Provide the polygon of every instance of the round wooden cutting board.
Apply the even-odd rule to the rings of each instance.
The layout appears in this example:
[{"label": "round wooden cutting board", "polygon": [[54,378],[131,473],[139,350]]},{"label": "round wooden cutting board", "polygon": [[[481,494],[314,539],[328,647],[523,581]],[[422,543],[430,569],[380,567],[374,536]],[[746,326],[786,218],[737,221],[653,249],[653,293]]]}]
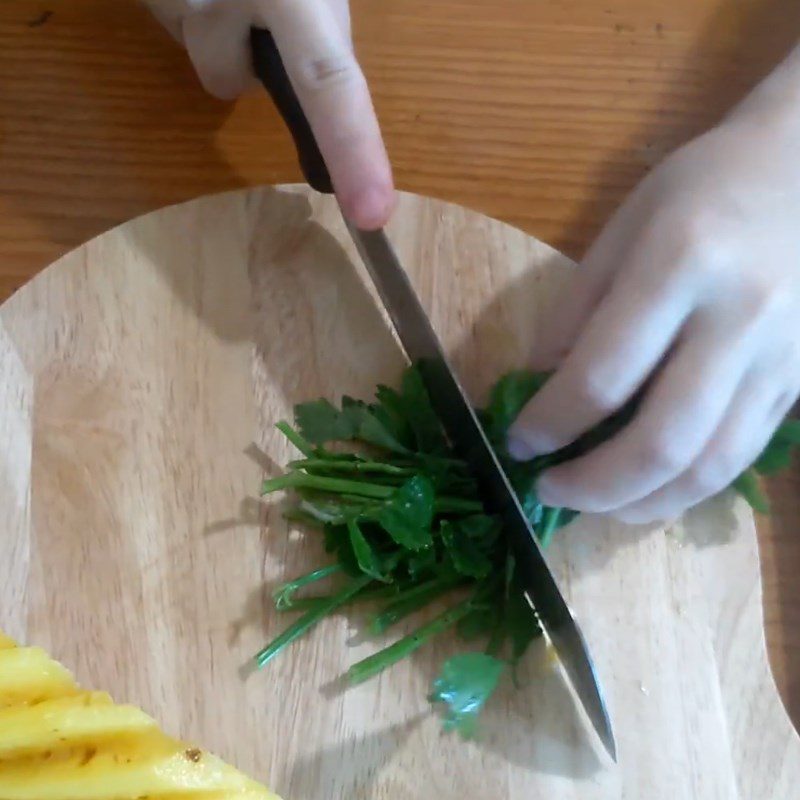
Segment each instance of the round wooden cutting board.
[{"label": "round wooden cutting board", "polygon": [[[171,732],[204,744],[292,800],[397,800],[483,798],[582,800],[795,799],[800,783],[800,744],[775,690],[765,651],[756,537],[750,512],[734,500],[711,503],[671,530],[631,530],[597,519],[581,519],[561,535],[548,553],[584,630],[605,687],[619,745],[619,764],[611,764],[584,725],[552,659],[540,648],[528,658],[522,688],[505,687],[486,710],[480,741],[466,743],[443,733],[426,700],[429,684],[455,641],[440,641],[371,683],[345,690],[339,679],[349,664],[373,650],[356,615],[328,621],[258,674],[241,668],[288,620],[271,609],[270,587],[320,561],[322,549],[314,537],[288,527],[278,506],[258,502],[259,483],[293,456],[273,427],[297,401],[348,394],[370,398],[376,383],[397,381],[404,360],[353,251],[334,203],[295,186],[226,194],[159,211],[111,231],[58,261],[0,309],[0,504],[5,520],[0,538],[0,628],[22,641],[46,647],[85,683],[146,708]],[[389,232],[468,389],[477,401],[501,372],[525,364],[552,292],[571,266],[565,258],[513,228],[456,206],[405,194]]]}]

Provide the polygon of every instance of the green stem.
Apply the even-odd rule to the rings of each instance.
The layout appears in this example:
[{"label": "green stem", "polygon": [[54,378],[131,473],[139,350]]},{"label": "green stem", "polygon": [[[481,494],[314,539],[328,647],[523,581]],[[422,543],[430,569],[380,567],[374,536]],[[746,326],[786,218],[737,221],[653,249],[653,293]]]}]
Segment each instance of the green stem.
[{"label": "green stem", "polygon": [[[340,495],[345,499],[358,501],[364,498],[379,499],[388,499],[397,491],[396,487],[384,485],[310,474],[302,472],[294,472],[262,482],[262,496],[288,489],[307,489]],[[434,509],[438,513],[461,513],[465,514],[482,513],[484,509],[480,501],[445,496],[435,499]]]},{"label": "green stem", "polygon": [[[300,514],[309,518],[317,524],[322,523],[327,523],[340,524],[344,522],[346,517],[342,510],[341,504],[334,504],[316,503],[310,500],[304,498],[300,500],[297,510]],[[363,498],[360,498],[358,503],[363,504]]]},{"label": "green stem", "polygon": [[385,632],[388,628],[427,605],[441,595],[453,589],[464,581],[461,577],[435,578],[410,589],[398,596],[382,611],[374,617],[370,624],[370,631],[375,635],[379,635]]},{"label": "green stem", "polygon": [[544,511],[539,538],[540,544],[543,549],[548,547],[552,540],[553,535],[557,528],[560,518],[563,509],[559,507],[555,508],[549,507]]},{"label": "green stem", "polygon": [[287,610],[292,607],[292,596],[300,589],[310,584],[326,578],[341,571],[341,565],[337,563],[316,570],[285,583],[277,588],[273,593],[273,599],[277,610]]},{"label": "green stem", "polygon": [[[397,590],[396,586],[385,586],[377,589],[367,591],[363,591],[351,599],[350,603],[361,603],[372,602],[393,597],[397,594]],[[315,609],[324,603],[328,603],[333,597],[329,595],[319,596],[300,598],[294,601],[290,607],[279,610],[291,612],[307,611]]]},{"label": "green stem", "polygon": [[300,507],[296,507],[289,509],[283,513],[283,517],[288,521],[299,522],[319,528],[326,522],[338,521],[339,518],[323,519],[316,515],[307,511]]},{"label": "green stem", "polygon": [[325,603],[311,609],[287,628],[253,658],[259,669],[264,666],[284,648],[306,633],[326,616],[348,602],[372,581],[371,576],[362,576],[349,584],[338,593],[334,595]]},{"label": "green stem", "polygon": [[350,494],[365,497],[380,499],[387,499],[396,491],[394,487],[343,479],[313,475],[301,472],[294,472],[265,481],[262,485],[262,496],[278,491],[291,488],[305,488],[337,494]]},{"label": "green stem", "polygon": [[303,437],[296,431],[285,421],[278,422],[276,427],[304,456],[309,457],[313,456],[315,452],[314,446]]},{"label": "green stem", "polygon": [[318,609],[323,604],[329,603],[333,596],[328,595],[324,596],[319,596],[299,598],[286,606],[276,607],[278,611],[285,612],[306,612]]},{"label": "green stem", "polygon": [[800,445],[800,420],[794,419],[787,419],[780,425],[773,438],[794,443]]},{"label": "green stem", "polygon": [[[358,508],[359,513],[363,513],[367,510],[374,508],[376,508],[376,504],[365,504],[364,498],[356,495],[342,494],[330,499],[336,502],[341,502]],[[394,491],[396,487],[389,487]]]},{"label": "green stem", "polygon": [[308,458],[290,462],[289,467],[296,470],[318,470],[359,473],[363,472],[374,473],[381,473],[394,476],[409,476],[415,474],[412,469],[395,466],[387,463],[371,461],[336,461],[327,459]]},{"label": "green stem", "polygon": [[414,632],[381,651],[351,666],[347,674],[351,683],[356,684],[368,680],[394,664],[405,659],[422,646],[429,640],[454,625],[462,618],[468,614],[472,608],[472,600],[468,600],[446,611]]},{"label": "green stem", "polygon": [[467,514],[480,513],[484,512],[483,502],[453,497],[444,496],[446,497],[437,498],[434,503],[434,508],[435,512],[444,514],[447,513],[462,513]]},{"label": "green stem", "polygon": [[[477,501],[466,500],[459,498],[444,496],[446,497],[435,498],[433,508],[435,514],[468,514],[483,513],[484,508],[481,502]],[[381,506],[363,507],[359,513],[360,518],[374,518],[380,511]]]},{"label": "green stem", "polygon": [[770,504],[760,485],[757,475],[752,469],[748,469],[735,480],[732,485],[737,492],[742,495],[754,510],[763,514],[770,514]]},{"label": "green stem", "polygon": [[409,465],[417,466],[420,464],[430,463],[448,466],[457,467],[467,474],[469,471],[466,462],[460,459],[423,453],[411,454],[410,458],[404,459],[393,459],[399,465]]}]

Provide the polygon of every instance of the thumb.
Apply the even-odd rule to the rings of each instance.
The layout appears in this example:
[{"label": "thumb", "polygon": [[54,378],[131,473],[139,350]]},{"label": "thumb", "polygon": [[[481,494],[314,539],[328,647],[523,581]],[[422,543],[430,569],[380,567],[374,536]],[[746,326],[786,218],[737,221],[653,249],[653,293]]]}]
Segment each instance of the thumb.
[{"label": "thumb", "polygon": [[579,266],[573,272],[557,294],[533,352],[533,368],[542,371],[550,371],[558,368],[573,348],[585,325],[610,289],[619,268],[631,243],[628,235],[634,213],[632,203],[626,203],[612,218],[586,253]]}]

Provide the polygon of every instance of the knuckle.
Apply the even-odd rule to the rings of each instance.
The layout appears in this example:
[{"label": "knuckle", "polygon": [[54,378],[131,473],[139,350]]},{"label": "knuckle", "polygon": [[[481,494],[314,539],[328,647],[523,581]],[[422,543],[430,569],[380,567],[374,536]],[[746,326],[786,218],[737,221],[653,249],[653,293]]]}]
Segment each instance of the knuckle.
[{"label": "knuckle", "polygon": [[706,207],[695,198],[679,195],[666,202],[664,206],[655,212],[648,231],[648,242],[665,253],[675,275],[689,274],[700,277],[717,275],[730,263],[735,247],[735,231],[723,213]]},{"label": "knuckle", "polygon": [[707,497],[721,490],[732,481],[741,470],[746,461],[742,453],[742,447],[733,442],[724,446],[718,446],[711,448],[692,465],[687,472],[687,482],[695,496]]},{"label": "knuckle", "polygon": [[722,461],[708,460],[696,464],[689,469],[687,475],[687,482],[689,490],[694,497],[704,497],[715,493],[725,482],[721,475],[726,474]]},{"label": "knuckle", "polygon": [[621,386],[602,371],[595,369],[590,369],[584,371],[574,379],[574,400],[582,407],[606,414],[619,410],[625,399]]},{"label": "knuckle", "polygon": [[682,212],[678,221],[674,228],[674,244],[676,252],[676,259],[679,267],[706,275],[716,275],[729,263],[731,249],[729,237],[725,230],[727,226],[715,213],[704,210],[696,212]]},{"label": "knuckle", "polygon": [[686,465],[686,457],[683,446],[677,438],[661,434],[657,434],[643,442],[640,448],[640,456],[639,460],[642,468],[651,471],[666,475],[673,475],[682,471]]},{"label": "knuckle", "polygon": [[352,85],[358,82],[361,74],[352,55],[342,53],[316,57],[304,61],[299,72],[302,89],[311,92],[325,91],[331,88]]}]

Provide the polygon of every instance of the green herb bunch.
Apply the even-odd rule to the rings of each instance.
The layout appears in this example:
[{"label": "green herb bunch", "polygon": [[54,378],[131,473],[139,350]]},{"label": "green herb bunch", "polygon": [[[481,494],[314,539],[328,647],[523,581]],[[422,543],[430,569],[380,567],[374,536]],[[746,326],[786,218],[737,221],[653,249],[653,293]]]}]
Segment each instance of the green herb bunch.
[{"label": "green herb bunch", "polygon": [[[324,399],[302,404],[295,408],[295,427],[283,422],[277,426],[303,456],[289,464],[289,473],[263,483],[263,495],[292,489],[298,501],[287,516],[320,531],[332,562],[281,586],[273,593],[276,609],[301,613],[299,617],[254,658],[260,668],[327,616],[344,607],[369,602],[376,608],[369,621],[369,631],[377,637],[434,602],[441,606],[429,621],[348,669],[350,683],[363,682],[413,653],[434,637],[453,627],[465,642],[484,641],[481,648],[449,658],[434,683],[430,700],[445,704],[445,728],[472,735],[479,715],[503,673],[516,665],[542,630],[526,599],[499,519],[487,513],[466,464],[455,454],[434,411],[418,370],[413,366],[404,373],[399,391],[379,385],[373,404],[344,397],[339,409]],[[547,375],[519,371],[503,377],[493,389],[488,406],[477,413],[509,477],[541,546],[548,546],[554,533],[577,516],[572,510],[542,506],[535,493],[536,480],[543,470],[587,452],[623,427],[637,408],[635,402],[562,451],[524,463],[514,462],[504,447],[508,430],[520,411],[547,380]],[[757,463],[734,484],[756,509],[767,509],[754,472],[771,473],[789,463],[793,446],[800,444],[800,423],[785,423]],[[338,576],[338,588],[328,594],[300,594],[300,590],[331,576]],[[352,445],[348,453],[331,447],[342,441]]]}]

